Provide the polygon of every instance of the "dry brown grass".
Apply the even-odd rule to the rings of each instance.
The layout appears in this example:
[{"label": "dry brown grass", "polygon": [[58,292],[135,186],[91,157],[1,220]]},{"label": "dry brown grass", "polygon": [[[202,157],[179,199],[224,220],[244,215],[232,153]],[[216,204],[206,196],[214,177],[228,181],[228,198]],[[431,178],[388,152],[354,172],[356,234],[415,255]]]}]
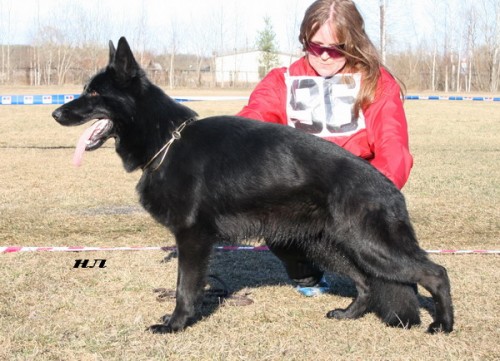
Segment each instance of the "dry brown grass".
[{"label": "dry brown grass", "polygon": [[[165,253],[152,251],[134,252],[42,253],[0,254],[0,359],[11,360],[345,360],[493,360],[499,358],[499,257],[491,255],[432,255],[433,259],[448,268],[452,284],[456,315],[456,330],[450,335],[426,336],[424,327],[407,330],[386,328],[371,314],[360,320],[340,322],[325,319],[324,314],[332,308],[348,304],[353,293],[352,284],[333,275],[334,294],[311,299],[299,296],[292,288],[279,262],[267,252],[215,253],[210,272],[224,279],[232,291],[247,290],[255,303],[245,307],[205,306],[205,319],[181,334],[160,336],[143,332],[147,326],[158,321],[159,316],[173,310],[173,302],[158,303],[152,290],[158,287],[174,288],[176,276],[176,262],[160,263]],[[58,246],[153,246],[174,244],[170,234],[151,220],[138,206],[134,186],[140,174],[125,174],[110,143],[98,152],[86,154],[83,167],[75,170],[70,164],[73,147],[82,128],[62,128],[49,117],[54,106],[0,106],[0,245]],[[406,105],[415,164],[411,178],[404,191],[423,249],[499,249],[499,208],[500,103],[407,101]],[[244,102],[194,102],[189,104],[203,116],[237,112]],[[106,269],[72,269],[75,258],[107,259]],[[3,94],[28,93],[25,88],[1,89]],[[60,89],[30,89],[32,93],[59,93]],[[430,314],[422,308],[424,326],[430,322]],[[67,88],[64,92],[79,92],[78,88]]]}]

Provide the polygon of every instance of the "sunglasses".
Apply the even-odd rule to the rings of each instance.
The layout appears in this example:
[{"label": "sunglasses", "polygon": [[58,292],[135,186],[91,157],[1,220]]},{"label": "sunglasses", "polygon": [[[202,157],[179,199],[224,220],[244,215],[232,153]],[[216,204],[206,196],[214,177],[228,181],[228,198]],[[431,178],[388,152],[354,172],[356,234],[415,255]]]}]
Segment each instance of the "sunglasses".
[{"label": "sunglasses", "polygon": [[329,47],[321,46],[310,41],[307,45],[307,51],[311,53],[316,56],[320,56],[325,52],[327,53],[330,58],[339,58],[344,56],[344,52],[345,44],[340,44]]}]

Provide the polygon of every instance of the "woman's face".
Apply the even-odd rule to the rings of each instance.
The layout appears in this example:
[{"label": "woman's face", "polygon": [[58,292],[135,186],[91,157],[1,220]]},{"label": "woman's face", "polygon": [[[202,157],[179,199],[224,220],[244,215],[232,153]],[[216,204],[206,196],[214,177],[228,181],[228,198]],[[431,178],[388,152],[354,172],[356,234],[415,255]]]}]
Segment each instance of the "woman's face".
[{"label": "woman's face", "polygon": [[[315,54],[309,51],[308,50],[307,58],[313,69],[322,77],[329,77],[334,75],[344,68],[346,61],[345,56],[336,57],[332,57],[325,51],[320,54]],[[333,33],[331,23],[328,21],[322,25],[312,37],[310,41],[315,44],[325,47],[329,47],[339,45],[338,39]]]}]

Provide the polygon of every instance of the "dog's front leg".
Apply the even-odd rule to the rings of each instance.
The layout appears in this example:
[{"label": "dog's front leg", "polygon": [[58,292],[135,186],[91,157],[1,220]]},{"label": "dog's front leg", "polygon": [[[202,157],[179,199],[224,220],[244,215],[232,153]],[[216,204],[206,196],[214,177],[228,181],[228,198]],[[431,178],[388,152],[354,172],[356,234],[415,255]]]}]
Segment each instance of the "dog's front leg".
[{"label": "dog's front leg", "polygon": [[211,242],[204,237],[196,237],[202,232],[196,232],[192,230],[188,230],[179,233],[176,237],[178,253],[178,274],[176,296],[176,304],[175,309],[172,315],[164,317],[164,323],[153,325],[148,329],[154,333],[170,333],[177,332],[196,322],[199,316],[199,312],[203,299],[203,290],[205,283],[205,276],[212,246]]}]

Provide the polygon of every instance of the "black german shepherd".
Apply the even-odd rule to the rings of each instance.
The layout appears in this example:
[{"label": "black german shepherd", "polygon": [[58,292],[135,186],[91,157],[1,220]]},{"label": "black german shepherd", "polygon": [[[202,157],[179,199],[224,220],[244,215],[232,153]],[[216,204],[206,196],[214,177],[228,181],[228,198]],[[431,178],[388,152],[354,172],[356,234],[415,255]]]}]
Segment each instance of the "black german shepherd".
[{"label": "black german shepherd", "polygon": [[137,186],[142,205],[159,222],[167,227],[175,236],[178,253],[178,275],[175,311],[164,323],[151,326],[149,330],[156,333],[168,333],[182,330],[199,319],[208,260],[215,242],[233,242],[251,238],[262,238],[289,270],[306,261],[324,269],[346,275],[355,281],[357,296],[347,308],[329,311],[327,317],[339,319],[354,319],[373,311],[388,325],[409,327],[420,322],[417,298],[412,284],[418,283],[431,293],[435,306],[434,320],[427,332],[451,332],[453,328],[453,313],[449,280],[445,269],[429,260],[426,253],[419,246],[409,219],[403,195],[390,181],[369,164],[332,143],[289,127],[229,116],[216,116],[200,120],[194,111],[170,98],[159,88],[150,82],[136,61],[125,38],[121,38],[116,49],[110,41],[109,64],[89,81],[80,97],[56,109],[52,115],[61,125],[70,126],[98,120],[86,136],[86,150],[98,149],[108,138],[115,138],[115,147],[127,171],[142,170],[142,176]]}]

